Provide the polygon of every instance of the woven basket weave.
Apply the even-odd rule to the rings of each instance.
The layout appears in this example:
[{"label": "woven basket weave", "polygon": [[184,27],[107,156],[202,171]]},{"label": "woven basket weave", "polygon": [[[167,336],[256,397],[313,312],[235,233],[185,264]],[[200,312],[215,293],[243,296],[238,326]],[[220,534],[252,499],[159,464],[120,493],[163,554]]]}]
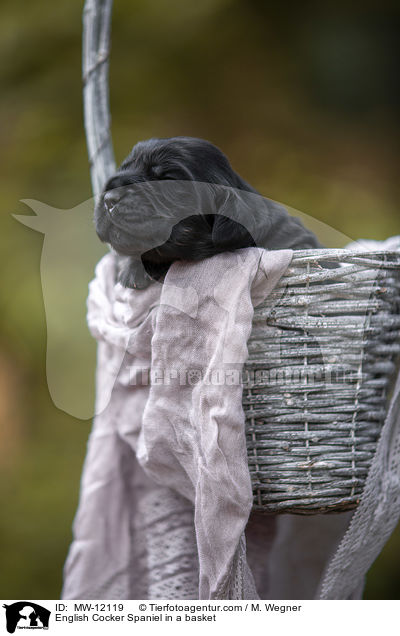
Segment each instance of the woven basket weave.
[{"label": "woven basket weave", "polygon": [[268,299],[255,309],[252,332],[248,343],[249,353],[244,375],[243,403],[246,419],[246,436],[255,510],[271,513],[287,512],[305,514],[347,510],[355,507],[359,500],[385,417],[388,395],[400,348],[400,252],[351,252],[347,250],[307,250],[296,252],[289,269]]}]

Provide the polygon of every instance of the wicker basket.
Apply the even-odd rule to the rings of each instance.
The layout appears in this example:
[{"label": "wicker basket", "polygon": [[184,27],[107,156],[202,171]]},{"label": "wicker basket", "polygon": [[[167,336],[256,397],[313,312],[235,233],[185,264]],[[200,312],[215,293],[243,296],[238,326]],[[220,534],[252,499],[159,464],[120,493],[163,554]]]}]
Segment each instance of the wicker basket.
[{"label": "wicker basket", "polygon": [[[255,509],[267,512],[289,512],[305,514],[345,510],[355,507],[360,496],[384,419],[389,385],[399,348],[400,253],[370,252],[356,253],[343,250],[297,251],[287,274],[265,303],[255,309],[253,330],[249,342],[249,356],[245,369],[243,400],[247,423],[246,431],[249,465],[253,486]],[[99,194],[105,182],[116,170],[111,140],[108,92],[108,63],[111,26],[112,0],[86,0],[83,18],[83,70],[85,126],[94,195]],[[344,263],[344,267],[326,268],[325,264],[333,261]]]},{"label": "wicker basket", "polygon": [[255,309],[252,332],[248,343],[249,357],[245,367],[243,401],[246,418],[246,436],[255,510],[271,513],[285,512],[307,514],[347,510],[355,507],[359,500],[385,417],[388,393],[400,350],[400,253],[386,252],[351,252],[347,250],[308,250],[296,252],[289,269],[269,298]]}]

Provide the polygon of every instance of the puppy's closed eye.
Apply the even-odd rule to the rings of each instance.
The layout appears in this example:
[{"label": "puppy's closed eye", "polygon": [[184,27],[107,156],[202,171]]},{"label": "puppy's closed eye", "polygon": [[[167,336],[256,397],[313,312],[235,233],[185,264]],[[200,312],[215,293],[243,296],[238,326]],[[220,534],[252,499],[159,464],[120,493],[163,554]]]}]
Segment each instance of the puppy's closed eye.
[{"label": "puppy's closed eye", "polygon": [[161,178],[165,176],[164,173],[165,172],[162,166],[158,165],[154,165],[152,166],[151,167],[151,171],[152,175],[156,178]]}]

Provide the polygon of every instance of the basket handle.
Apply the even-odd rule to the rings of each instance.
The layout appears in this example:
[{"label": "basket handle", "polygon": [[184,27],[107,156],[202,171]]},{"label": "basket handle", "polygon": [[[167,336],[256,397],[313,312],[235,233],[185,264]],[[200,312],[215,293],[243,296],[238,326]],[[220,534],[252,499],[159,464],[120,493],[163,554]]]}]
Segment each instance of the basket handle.
[{"label": "basket handle", "polygon": [[89,160],[93,195],[97,195],[101,192],[107,179],[114,173],[116,168],[110,127],[111,121],[109,102],[108,70],[109,66],[111,19],[113,0],[85,0],[83,15],[82,68],[83,88],[84,123]]}]

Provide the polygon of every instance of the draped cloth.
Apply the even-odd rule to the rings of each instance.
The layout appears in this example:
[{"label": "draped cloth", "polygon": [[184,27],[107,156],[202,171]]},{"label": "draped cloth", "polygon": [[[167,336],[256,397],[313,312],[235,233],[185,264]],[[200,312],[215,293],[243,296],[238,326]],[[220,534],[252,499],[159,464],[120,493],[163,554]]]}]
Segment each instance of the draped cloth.
[{"label": "draped cloth", "polygon": [[400,380],[398,381],[360,506],[356,512],[304,517],[293,515],[262,515],[251,513],[252,497],[245,442],[240,373],[247,356],[247,340],[250,333],[254,307],[268,296],[286,270],[292,257],[291,250],[267,251],[253,247],[215,256],[197,263],[173,263],[163,285],[156,283],[141,292],[116,285],[114,255],[108,254],[98,264],[88,297],[88,326],[99,343],[96,385],[96,410],[82,476],[79,506],[73,525],[73,539],[65,565],[62,599],[236,599],[361,598],[365,574],[400,518]]},{"label": "draped cloth", "polygon": [[97,373],[97,413],[90,438],[82,479],[80,503],[74,523],[74,537],[65,568],[63,598],[256,598],[257,594],[246,557],[244,532],[252,506],[252,491],[247,462],[240,372],[247,357],[247,342],[252,326],[253,307],[271,292],[291,261],[292,250],[268,252],[255,247],[215,256],[197,263],[173,263],[163,284],[155,284],[142,291],[127,289],[115,282],[115,262],[112,254],[106,255],[98,264],[88,299],[88,324],[91,332],[99,341]]}]

